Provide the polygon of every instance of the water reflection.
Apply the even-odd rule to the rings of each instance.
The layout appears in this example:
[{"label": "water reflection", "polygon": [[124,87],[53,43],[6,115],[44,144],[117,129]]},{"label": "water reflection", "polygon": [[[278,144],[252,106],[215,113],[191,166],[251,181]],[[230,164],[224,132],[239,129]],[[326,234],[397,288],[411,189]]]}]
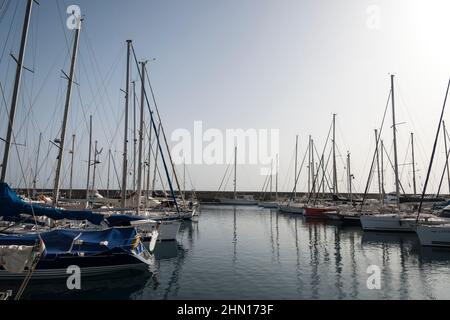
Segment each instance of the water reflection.
[{"label": "water reflection", "polygon": [[[158,243],[155,251],[156,269],[154,273],[118,277],[94,283],[94,287],[79,293],[58,295],[58,298],[74,298],[162,299],[403,299],[448,298],[445,275],[450,272],[450,250],[421,247],[416,235],[404,233],[399,234],[370,232],[363,232],[361,227],[315,220],[306,220],[300,215],[280,213],[272,210],[238,207],[202,207],[202,214],[197,221],[183,222],[177,241]],[[371,265],[378,265],[382,271],[382,289],[369,291],[366,284],[368,278],[367,269]],[[52,294],[42,295],[42,286],[34,294],[30,289],[28,297],[53,298]],[[55,289],[49,284],[49,290]]]}]

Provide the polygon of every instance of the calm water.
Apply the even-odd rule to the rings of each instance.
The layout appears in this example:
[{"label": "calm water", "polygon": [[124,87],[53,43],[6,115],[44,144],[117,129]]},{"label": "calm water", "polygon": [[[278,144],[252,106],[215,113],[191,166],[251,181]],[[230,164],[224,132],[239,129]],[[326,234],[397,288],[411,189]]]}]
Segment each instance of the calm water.
[{"label": "calm water", "polygon": [[[67,292],[62,283],[32,283],[25,293],[25,298],[148,299],[450,299],[450,251],[439,251],[421,248],[416,235],[365,233],[358,227],[346,227],[328,223],[304,221],[302,216],[285,214],[254,207],[232,207],[204,206],[198,221],[184,223],[177,241],[158,244],[155,273],[132,275],[117,274],[105,279],[82,281],[83,290],[79,292]],[[371,265],[378,265],[381,269],[381,290],[368,290],[366,283],[368,276],[367,267]]]}]

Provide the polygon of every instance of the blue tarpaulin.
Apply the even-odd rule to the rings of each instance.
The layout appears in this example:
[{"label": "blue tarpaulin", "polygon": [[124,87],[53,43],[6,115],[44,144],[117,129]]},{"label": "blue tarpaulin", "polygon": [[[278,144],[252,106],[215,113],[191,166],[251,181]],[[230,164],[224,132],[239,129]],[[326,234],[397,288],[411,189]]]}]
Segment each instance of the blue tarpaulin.
[{"label": "blue tarpaulin", "polygon": [[[113,228],[97,231],[98,230],[91,231],[72,229],[58,229],[41,233],[40,236],[45,245],[45,254],[46,258],[50,258],[65,254],[76,254],[81,251],[84,256],[91,256],[108,252],[121,250],[129,252],[133,247],[137,245],[137,232],[135,228],[130,227],[128,228]],[[0,245],[33,245],[39,242],[39,236],[36,232],[31,234],[0,235]]]},{"label": "blue tarpaulin", "polygon": [[46,216],[55,220],[67,219],[74,220],[87,220],[94,224],[99,225],[104,221],[104,217],[102,214],[94,213],[89,210],[80,210],[80,211],[60,209],[59,208],[47,207],[35,204],[32,205],[27,203],[18,197],[16,193],[5,183],[0,183],[0,216],[7,217],[13,217],[18,216],[21,214],[26,214],[38,216]]}]

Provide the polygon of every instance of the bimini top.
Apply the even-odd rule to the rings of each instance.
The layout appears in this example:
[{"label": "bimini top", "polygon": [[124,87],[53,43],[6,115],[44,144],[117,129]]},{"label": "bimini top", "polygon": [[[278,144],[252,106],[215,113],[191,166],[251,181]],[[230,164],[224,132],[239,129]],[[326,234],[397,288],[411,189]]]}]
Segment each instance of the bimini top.
[{"label": "bimini top", "polygon": [[16,217],[22,214],[26,214],[38,216],[46,216],[55,220],[67,219],[74,220],[87,220],[94,224],[99,225],[104,221],[104,217],[102,214],[94,213],[89,210],[85,210],[75,211],[43,206],[36,204],[31,205],[20,199],[14,191],[5,183],[0,183],[0,216],[7,217]]},{"label": "bimini top", "polygon": [[47,258],[55,258],[59,256],[71,255],[75,255],[91,256],[108,253],[129,252],[134,249],[141,250],[141,246],[140,239],[135,228],[130,227],[128,228],[113,228],[102,230],[92,230],[62,229],[57,229],[39,234],[35,233],[31,234],[24,234],[0,235],[0,246],[17,245],[32,245],[38,243],[41,238],[45,246],[44,256]]}]

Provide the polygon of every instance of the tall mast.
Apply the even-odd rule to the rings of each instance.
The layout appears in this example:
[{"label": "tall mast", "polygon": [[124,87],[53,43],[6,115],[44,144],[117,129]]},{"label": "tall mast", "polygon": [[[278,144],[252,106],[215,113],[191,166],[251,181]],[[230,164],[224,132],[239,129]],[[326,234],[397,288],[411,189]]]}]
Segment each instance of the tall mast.
[{"label": "tall mast", "polygon": [[68,80],[64,113],[61,134],[59,142],[58,155],[58,160],[55,177],[54,183],[53,196],[53,205],[57,206],[58,202],[60,189],[60,176],[61,168],[63,160],[65,140],[67,123],[68,115],[71,102],[72,86],[74,80],[74,76],[78,47],[82,19],[78,19],[77,23],[78,23],[75,33],[71,65]]},{"label": "tall mast", "polygon": [[[413,179],[413,188],[414,196],[417,192],[416,191],[416,177],[415,162],[414,145],[414,135],[415,134],[411,133],[411,138],[412,156],[412,161]],[[444,126],[444,135],[445,133],[445,124]],[[446,149],[447,151],[447,146]],[[447,169],[448,171],[448,166]]]},{"label": "tall mast", "polygon": [[128,147],[128,120],[129,94],[130,72],[130,59],[132,43],[132,40],[127,40],[127,50],[126,77],[125,100],[125,116],[124,139],[123,159],[122,182],[122,186],[121,203],[122,207],[126,207],[127,180],[127,167],[128,163],[127,159]]},{"label": "tall mast", "polygon": [[347,156],[347,166],[348,184],[348,189],[350,202],[352,203],[352,177],[350,163],[350,154],[348,151]]},{"label": "tall mast", "polygon": [[316,194],[315,193],[316,191],[315,178],[316,180],[315,171],[314,152],[314,142],[312,138],[311,141],[311,174],[313,183],[312,186],[312,193]]},{"label": "tall mast", "polygon": [[379,151],[378,134],[378,130],[376,129],[374,130],[375,134],[376,151],[377,170],[378,181],[379,193],[380,201],[382,201],[382,192],[381,181],[380,170],[379,155]]},{"label": "tall mast", "polygon": [[136,123],[136,92],[135,94],[136,81],[132,81],[133,93],[133,191],[136,191],[136,147],[137,143],[136,132],[137,128]]},{"label": "tall mast", "polygon": [[107,188],[106,197],[109,198],[110,190],[110,170],[111,154],[111,149],[109,149],[108,152],[108,159],[107,176]]},{"label": "tall mast", "polygon": [[[157,147],[156,146],[155,162],[153,175],[152,188],[152,194],[155,190],[156,174],[157,168],[157,164],[159,152],[159,148]],[[161,124],[159,124],[156,139],[157,142],[160,136]],[[162,181],[161,182],[162,184]]]},{"label": "tall mast", "polygon": [[322,154],[321,159],[322,166],[321,164],[322,170],[322,196],[324,200],[325,197],[325,175],[324,158],[324,154]]},{"label": "tall mast", "polygon": [[276,158],[276,168],[275,185],[275,197],[277,201],[278,199],[278,175],[279,165],[278,160],[279,162],[278,155],[277,153]]},{"label": "tall mast", "polygon": [[385,195],[384,184],[384,145],[383,140],[380,140],[381,160],[381,186],[382,202],[380,203],[383,203],[384,195]]},{"label": "tall mast", "polygon": [[139,130],[138,153],[138,170],[137,193],[137,200],[136,213],[139,214],[140,210],[141,197],[142,189],[142,158],[144,134],[144,113],[145,91],[145,71],[146,61],[140,62],[141,66],[141,97],[140,120]]},{"label": "tall mast", "polygon": [[22,71],[25,54],[28,33],[31,15],[32,10],[33,0],[28,0],[24,20],[21,40],[21,44],[18,59],[16,60],[17,64],[16,71],[14,86],[9,115],[8,127],[4,150],[1,173],[0,182],[5,182],[7,166],[9,157],[9,152],[11,143],[13,127],[16,109],[18,102],[21,81],[22,75]]},{"label": "tall mast", "polygon": [[97,157],[98,153],[97,144],[98,143],[96,139],[94,146],[94,154],[93,171],[93,175],[92,190],[92,194],[96,193],[95,192],[95,187],[96,173],[96,169],[98,162]]},{"label": "tall mast", "polygon": [[311,135],[309,135],[308,148],[308,194],[312,193],[311,192]]},{"label": "tall mast", "polygon": [[298,135],[296,135],[295,153],[294,173],[294,199],[296,198],[297,178],[297,171],[298,153]]},{"label": "tall mast", "polygon": [[269,195],[270,201],[272,198],[272,194],[273,178],[272,180],[273,176],[273,158],[271,163],[270,178],[270,182]]},{"label": "tall mast", "polygon": [[149,129],[148,150],[147,175],[146,194],[146,205],[150,194],[149,195],[150,190],[150,178],[151,160],[151,156],[152,146],[151,142],[152,138],[152,129],[150,124]]},{"label": "tall mast", "polygon": [[39,137],[37,153],[35,167],[33,181],[33,196],[35,196],[37,188],[36,189],[37,177],[38,167],[40,150],[42,137],[42,131],[39,135]]},{"label": "tall mast", "polygon": [[445,123],[446,122],[442,121],[443,126],[444,142],[446,158],[446,168],[448,181],[449,187],[449,194],[450,192],[450,173],[448,161],[448,156],[447,141],[446,130]]},{"label": "tall mast", "polygon": [[333,156],[333,192],[334,194],[338,194],[337,179],[336,161],[336,157],[335,144],[336,146],[335,139],[335,122],[336,114],[333,114],[333,142],[332,146]]},{"label": "tall mast", "polygon": [[185,195],[186,189],[186,162],[184,158],[183,169],[183,192]]},{"label": "tall mast", "polygon": [[395,107],[394,80],[394,75],[391,75],[391,95],[392,107],[393,135],[394,157],[395,182],[396,192],[396,198],[397,206],[398,208],[400,203],[399,200],[400,195],[399,188],[399,183],[398,164],[397,147],[396,132],[395,111]]},{"label": "tall mast", "polygon": [[235,146],[234,155],[234,199],[236,199],[236,191],[237,179],[236,181],[237,175],[237,146]]},{"label": "tall mast", "polygon": [[73,169],[74,157],[75,139],[75,134],[73,134],[72,137],[72,147],[69,153],[71,154],[71,159],[70,172],[69,191],[69,198],[72,199],[73,181]]},{"label": "tall mast", "polygon": [[87,165],[88,163],[87,173],[86,192],[86,208],[88,207],[89,203],[89,193],[90,173],[91,162],[92,142],[92,115],[90,115],[89,130],[89,143],[88,160]]}]

